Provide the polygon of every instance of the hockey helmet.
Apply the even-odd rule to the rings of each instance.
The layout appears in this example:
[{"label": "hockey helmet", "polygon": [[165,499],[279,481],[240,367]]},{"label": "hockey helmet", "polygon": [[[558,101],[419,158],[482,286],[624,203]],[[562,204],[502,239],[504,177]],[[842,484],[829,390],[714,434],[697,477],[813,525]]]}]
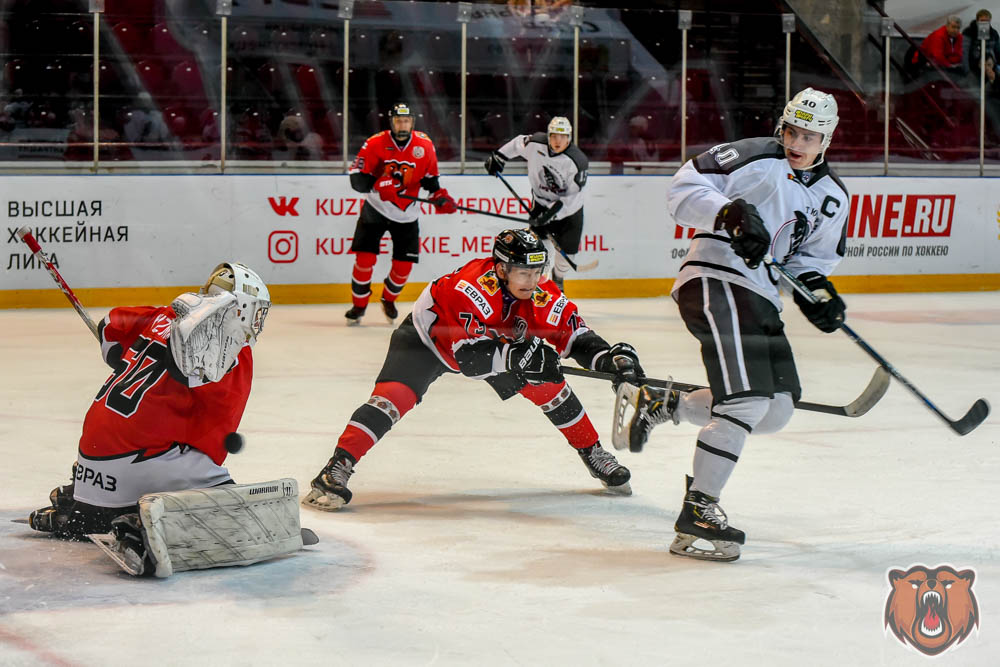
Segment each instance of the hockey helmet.
[{"label": "hockey helmet", "polygon": [[553,117],[548,126],[548,134],[554,134],[572,136],[572,126],[567,117]]},{"label": "hockey helmet", "polygon": [[411,128],[415,126],[415,118],[410,107],[405,103],[400,102],[394,105],[389,112],[389,118],[390,130],[394,138],[399,142],[404,142],[408,141],[412,130],[401,131],[397,131],[393,119],[398,117],[409,118],[414,122]]},{"label": "hockey helmet", "polygon": [[219,264],[199,292],[212,295],[231,291],[236,297],[241,321],[253,341],[260,334],[271,304],[269,290],[257,273],[241,263],[231,262]]},{"label": "hockey helmet", "polygon": [[795,95],[786,105],[776,129],[775,134],[780,144],[782,131],[786,124],[819,133],[823,136],[820,157],[814,166],[820,164],[831,142],[833,134],[839,122],[838,107],[836,101],[832,95],[810,88],[806,88]]},{"label": "hockey helmet", "polygon": [[509,229],[499,233],[495,240],[492,254],[495,261],[504,263],[510,266],[545,269],[548,263],[548,252],[544,244],[534,232],[529,229]]}]

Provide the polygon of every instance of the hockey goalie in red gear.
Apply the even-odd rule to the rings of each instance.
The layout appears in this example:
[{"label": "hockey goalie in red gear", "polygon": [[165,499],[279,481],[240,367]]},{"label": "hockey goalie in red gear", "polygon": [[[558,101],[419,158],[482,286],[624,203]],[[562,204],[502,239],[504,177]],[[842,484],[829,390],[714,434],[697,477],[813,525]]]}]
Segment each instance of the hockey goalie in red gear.
[{"label": "hockey goalie in red gear", "polygon": [[534,403],[579,454],[589,473],[613,493],[630,494],[630,472],[600,445],[598,435],[580,401],[563,377],[559,360],[567,355],[586,368],[617,374],[616,382],[636,383],[644,374],[634,348],[622,342],[612,346],[588,327],[575,306],[551,280],[543,277],[550,256],[543,243],[531,230],[505,230],[496,237],[491,257],[474,260],[428,285],[414,304],[413,311],[391,335],[388,352],[369,400],[354,412],[329,462],[312,482],[312,489],[302,504],[329,512],[349,503],[353,495],[346,485],[358,462],[423,396],[431,383],[448,371],[487,382],[504,401],[518,393]]},{"label": "hockey goalie in red gear", "polygon": [[360,150],[349,171],[352,189],[367,195],[354,231],[351,251],[356,254],[352,275],[352,307],[344,314],[349,325],[359,325],[371,297],[371,283],[382,237],[388,232],[392,240],[393,251],[390,271],[383,284],[381,304],[385,316],[392,323],[398,316],[396,301],[409,276],[413,266],[419,259],[419,204],[408,198],[418,196],[421,188],[429,192],[437,213],[456,213],[456,203],[438,181],[438,167],[435,147],[427,135],[414,129],[415,119],[409,105],[398,103],[389,112],[390,128],[368,138]]},{"label": "hockey goalie in red gear", "polygon": [[233,483],[225,467],[227,434],[236,432],[250,393],[253,370],[252,348],[263,327],[270,304],[269,291],[257,274],[240,263],[219,264],[199,293],[183,293],[168,306],[121,307],[112,309],[98,327],[102,356],[113,371],[98,392],[85,417],[71,484],[55,488],[50,495],[51,505],[30,513],[30,527],[62,538],[83,539],[86,534],[110,532],[113,518],[138,511],[135,503],[145,494],[211,487]]}]

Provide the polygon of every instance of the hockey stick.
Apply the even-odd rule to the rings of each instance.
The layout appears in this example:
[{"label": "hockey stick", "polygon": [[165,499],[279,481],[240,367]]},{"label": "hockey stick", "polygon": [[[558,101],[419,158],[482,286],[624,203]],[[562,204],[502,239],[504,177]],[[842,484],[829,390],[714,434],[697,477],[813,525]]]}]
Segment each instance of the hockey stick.
[{"label": "hockey stick", "polygon": [[[990,406],[986,399],[979,398],[960,420],[952,420],[932,402],[916,387],[847,324],[843,323],[840,328],[846,335],[878,363],[880,367],[897,379],[929,409],[949,425],[952,430],[961,436],[967,434],[976,428],[989,416]],[[820,299],[781,264],[775,261],[770,255],[766,255],[763,260],[766,265],[778,271],[792,287],[811,303],[819,303]]]},{"label": "hockey stick", "polygon": [[38,261],[44,265],[48,272],[96,338],[100,340],[97,326],[83,307],[76,296],[43,251],[27,225],[17,229],[17,235],[29,248]]},{"label": "hockey stick", "polygon": [[[859,417],[870,411],[886,392],[890,383],[890,375],[884,368],[877,368],[868,385],[859,396],[845,406],[838,406],[802,401],[794,402],[794,408],[802,410],[855,418]],[[686,393],[709,388],[704,386],[647,377],[642,379],[642,384],[663,388],[669,387],[682,393]],[[564,374],[612,381],[617,376],[612,373],[595,371],[563,365],[561,369]]]},{"label": "hockey stick", "polygon": [[[589,271],[597,267],[599,260],[596,259],[584,265],[579,265],[572,259],[568,255],[559,245],[555,238],[550,233],[546,233],[547,237],[553,245],[557,252],[559,252],[570,266],[577,272],[584,272]],[[550,207],[536,220],[534,226],[543,226],[549,223],[563,206],[562,200],[558,200]],[[494,175],[500,180],[519,203],[524,211],[530,215],[530,211],[527,207],[524,202],[502,174],[498,172]]]}]

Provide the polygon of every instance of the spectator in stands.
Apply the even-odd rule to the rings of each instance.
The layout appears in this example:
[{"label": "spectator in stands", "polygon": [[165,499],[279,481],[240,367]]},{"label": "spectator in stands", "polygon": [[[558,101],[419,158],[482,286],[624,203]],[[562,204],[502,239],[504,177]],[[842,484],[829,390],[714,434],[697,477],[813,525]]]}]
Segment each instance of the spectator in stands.
[{"label": "spectator in stands", "polygon": [[[978,73],[980,68],[981,52],[981,41],[978,35],[978,20],[990,22],[992,17],[991,12],[986,9],[980,9],[976,14],[976,18],[962,31],[964,51],[967,55],[965,60],[968,71],[972,73]],[[986,56],[989,61],[991,57],[994,63],[1000,62],[1000,34],[991,26],[989,30],[989,36],[986,42]]]},{"label": "spectator in stands", "polygon": [[[944,69],[960,71],[964,68],[962,54],[963,36],[961,30],[961,21],[959,17],[952,15],[947,18],[944,25],[928,35],[921,44],[921,49],[929,60]],[[916,65],[920,54],[914,54],[912,62]]]},{"label": "spectator in stands", "polygon": [[147,91],[138,93],[135,106],[127,111],[127,118],[123,127],[123,133],[126,141],[140,149],[162,150],[170,145],[172,135],[165,122],[162,112],[155,108],[151,96]]},{"label": "spectator in stands", "polygon": [[274,156],[275,159],[302,160],[321,160],[323,156],[323,141],[320,135],[310,130],[301,114],[291,111],[282,120],[277,133],[278,146]]}]

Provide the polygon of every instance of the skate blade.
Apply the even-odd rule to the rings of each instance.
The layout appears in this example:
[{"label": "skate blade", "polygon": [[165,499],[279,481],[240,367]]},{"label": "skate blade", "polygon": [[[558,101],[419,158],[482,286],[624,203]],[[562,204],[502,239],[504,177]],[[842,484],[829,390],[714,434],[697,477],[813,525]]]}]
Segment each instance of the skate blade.
[{"label": "skate blade", "polygon": [[[737,542],[718,540],[710,540],[679,532],[668,550],[674,555],[696,559],[723,562],[731,562],[737,560],[740,556],[740,546]],[[712,545],[713,549],[705,549],[694,545],[699,540],[706,544]]]},{"label": "skate blade", "polygon": [[334,495],[330,496],[313,488],[302,500],[301,504],[306,507],[328,512],[336,511],[346,504],[342,497]]},{"label": "skate blade", "polygon": [[612,420],[612,445],[617,451],[629,448],[629,435],[631,419],[635,412],[639,394],[639,387],[625,382],[617,388]]},{"label": "skate blade", "polygon": [[12,519],[11,522],[16,523],[30,525],[30,521],[27,519]]},{"label": "skate blade", "polygon": [[117,549],[117,541],[111,533],[106,534],[89,534],[86,536],[126,572],[131,575],[136,576],[142,575],[144,571],[144,565],[142,561],[130,556],[131,552],[123,552]]},{"label": "skate blade", "polygon": [[300,531],[302,541],[304,546],[310,546],[318,543],[319,539],[317,535],[310,529],[306,528],[301,528]]},{"label": "skate blade", "polygon": [[611,486],[604,484],[607,493],[613,495],[628,496],[632,496],[632,490],[629,482],[616,486]]},{"label": "skate blade", "polygon": [[346,319],[347,325],[348,326],[360,326],[361,323],[360,318],[355,320],[350,319]]}]

